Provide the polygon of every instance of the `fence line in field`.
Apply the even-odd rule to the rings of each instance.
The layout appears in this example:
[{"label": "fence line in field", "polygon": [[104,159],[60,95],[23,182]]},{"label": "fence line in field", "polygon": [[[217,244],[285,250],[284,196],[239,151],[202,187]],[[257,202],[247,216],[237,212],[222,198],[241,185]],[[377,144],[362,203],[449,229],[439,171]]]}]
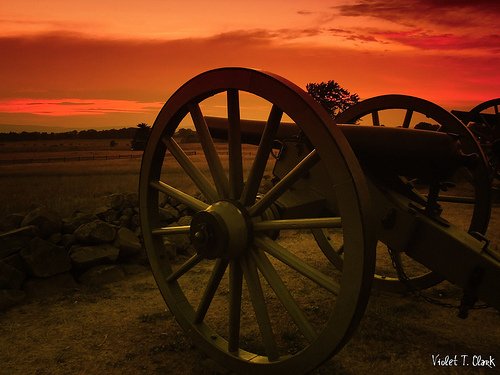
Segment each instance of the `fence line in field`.
[{"label": "fence line in field", "polygon": [[[24,164],[41,163],[66,162],[101,160],[130,159],[136,159],[142,157],[142,153],[140,154],[129,154],[107,155],[97,155],[81,156],[59,157],[36,158],[16,159],[0,159],[0,165]],[[197,155],[197,151],[185,151],[185,154],[189,156]],[[255,152],[242,152],[242,155],[246,155],[250,156],[255,154]],[[228,151],[222,151],[218,153],[221,155],[228,155]]]}]

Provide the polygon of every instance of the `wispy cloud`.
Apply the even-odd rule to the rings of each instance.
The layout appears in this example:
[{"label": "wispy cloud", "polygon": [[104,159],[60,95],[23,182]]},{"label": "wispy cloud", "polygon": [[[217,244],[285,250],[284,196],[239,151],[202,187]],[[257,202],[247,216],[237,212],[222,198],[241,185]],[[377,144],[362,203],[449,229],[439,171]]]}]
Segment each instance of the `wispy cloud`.
[{"label": "wispy cloud", "polygon": [[329,28],[327,31],[330,35],[342,38],[346,40],[353,41],[369,42],[384,43],[388,43],[379,38],[376,38],[375,34],[355,32],[351,30],[342,29],[334,28]]},{"label": "wispy cloud", "polygon": [[470,49],[481,49],[490,50],[495,53],[500,53],[500,35],[494,34],[479,36],[472,35],[468,36],[460,36],[452,34],[433,34],[419,30],[414,30],[406,32],[386,32],[378,33],[380,37],[410,46],[425,50],[453,50],[462,51]]},{"label": "wispy cloud", "polygon": [[149,113],[153,111],[157,112],[164,103],[156,102],[143,102],[124,100],[95,99],[91,101],[71,98],[72,99],[48,99],[44,100],[36,99],[16,99],[0,101],[0,112],[5,113],[26,113],[44,116],[69,116],[92,115],[102,115],[112,113]]},{"label": "wispy cloud", "polygon": [[359,0],[355,2],[331,7],[332,12],[336,12],[340,16],[347,18],[366,17],[380,21],[376,26],[362,27],[349,35],[337,30],[338,35],[344,35],[344,38],[352,38],[383,42],[391,42],[424,50],[457,51],[471,50],[482,51],[486,53],[499,53],[499,45],[498,22],[500,18],[500,2],[487,0],[471,1],[460,0],[454,1],[425,0],[421,1],[403,0]]},{"label": "wispy cloud", "polygon": [[443,25],[462,28],[470,26],[479,26],[484,27],[486,23],[498,24],[498,17],[500,14],[500,3],[496,0],[483,0],[473,1],[463,0],[455,1],[447,0],[443,1],[437,0],[424,0],[420,1],[406,0],[360,0],[352,4],[345,4],[337,6],[333,6],[332,9],[337,10],[343,16],[357,17],[362,16],[367,16],[378,18],[405,25],[414,27],[426,22],[436,25]]}]

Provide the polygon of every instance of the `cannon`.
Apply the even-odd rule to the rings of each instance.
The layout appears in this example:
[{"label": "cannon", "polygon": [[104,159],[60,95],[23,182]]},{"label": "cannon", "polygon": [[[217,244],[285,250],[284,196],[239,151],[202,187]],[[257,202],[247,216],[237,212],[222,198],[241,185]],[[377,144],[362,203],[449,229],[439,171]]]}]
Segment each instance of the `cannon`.
[{"label": "cannon", "polygon": [[[421,99],[404,96],[386,96],[364,101],[332,119],[325,110],[300,88],[280,76],[247,68],[221,68],[202,73],[181,86],[168,100],[155,121],[142,161],[139,192],[141,224],[144,243],[156,282],[171,312],[194,344],[219,363],[239,373],[260,374],[307,373],[337,353],[349,341],[363,315],[373,284],[398,289],[403,284],[423,289],[445,278],[464,290],[459,314],[464,317],[478,299],[500,309],[500,258],[484,237],[490,214],[489,197],[490,177],[484,154],[469,130],[455,117],[434,104]],[[173,137],[179,125],[190,118],[197,132],[200,155],[184,149]],[[167,223],[161,201],[166,199],[190,211],[189,220]],[[266,121],[245,120],[241,117],[246,107],[240,103],[248,98],[269,111]],[[403,109],[402,127],[382,126],[381,111]],[[461,227],[447,219],[448,205],[458,203],[460,214],[470,212],[470,221]],[[418,115],[438,122],[434,130],[410,129],[413,117]],[[180,262],[173,260],[168,247],[173,240],[183,242],[187,249]],[[204,115],[206,102],[226,110],[225,118]],[[385,275],[380,246],[385,253],[385,261],[394,266],[397,276]],[[195,286],[183,277],[188,273],[194,275]],[[361,125],[367,118],[372,119],[370,126]],[[414,261],[408,265],[404,257]]]}]

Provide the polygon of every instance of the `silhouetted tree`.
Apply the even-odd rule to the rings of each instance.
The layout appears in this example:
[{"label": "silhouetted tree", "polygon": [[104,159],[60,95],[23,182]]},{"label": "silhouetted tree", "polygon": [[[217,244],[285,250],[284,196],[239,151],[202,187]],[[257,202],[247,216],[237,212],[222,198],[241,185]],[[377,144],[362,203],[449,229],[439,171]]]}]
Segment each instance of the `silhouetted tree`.
[{"label": "silhouetted tree", "polygon": [[199,142],[199,138],[197,132],[191,129],[183,128],[179,128],[176,132],[174,136],[178,141],[180,143],[195,143]]},{"label": "silhouetted tree", "polygon": [[79,130],[81,131],[74,130],[67,132],[56,133],[38,132],[18,132],[0,133],[0,141],[18,141],[41,140],[51,140],[74,139],[129,139],[133,138],[136,132],[136,128],[129,127],[131,128],[113,129],[109,129],[97,131],[93,129],[87,130]]},{"label": "silhouetted tree", "polygon": [[326,82],[316,83],[308,83],[306,86],[307,92],[318,102],[325,108],[332,118],[333,118],[339,113],[359,102],[359,96],[355,93],[351,94],[348,90],[343,88],[336,82],[332,80]]},{"label": "silhouetted tree", "polygon": [[141,123],[137,125],[137,127],[136,131],[131,143],[131,149],[134,150],[144,150],[146,146],[150,134],[151,128],[145,123]]}]

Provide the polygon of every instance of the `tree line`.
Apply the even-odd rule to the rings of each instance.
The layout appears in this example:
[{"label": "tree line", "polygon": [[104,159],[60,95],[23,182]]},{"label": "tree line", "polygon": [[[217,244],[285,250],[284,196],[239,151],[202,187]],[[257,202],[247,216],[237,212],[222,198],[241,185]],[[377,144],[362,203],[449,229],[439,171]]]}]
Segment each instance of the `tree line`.
[{"label": "tree line", "polygon": [[71,131],[58,133],[50,132],[17,132],[0,133],[0,141],[21,141],[44,140],[78,139],[129,139],[133,138],[137,130],[136,126],[127,128],[102,130],[88,129],[79,131],[75,130]]},{"label": "tree line", "polygon": [[[131,147],[134,149],[143,151],[151,130],[151,127],[145,123],[141,123],[134,127],[116,129],[98,130],[92,129],[76,131],[76,130],[61,133],[35,132],[18,132],[0,133],[0,141],[21,141],[44,140],[79,139],[132,139]],[[359,97],[356,93],[351,94],[348,90],[342,87],[336,81],[330,80],[326,82],[314,83],[310,83],[306,85],[307,92],[327,110],[331,117],[335,117],[340,112],[359,102]],[[174,136],[180,143],[198,142],[198,135],[194,130],[181,128],[176,133]]]}]

